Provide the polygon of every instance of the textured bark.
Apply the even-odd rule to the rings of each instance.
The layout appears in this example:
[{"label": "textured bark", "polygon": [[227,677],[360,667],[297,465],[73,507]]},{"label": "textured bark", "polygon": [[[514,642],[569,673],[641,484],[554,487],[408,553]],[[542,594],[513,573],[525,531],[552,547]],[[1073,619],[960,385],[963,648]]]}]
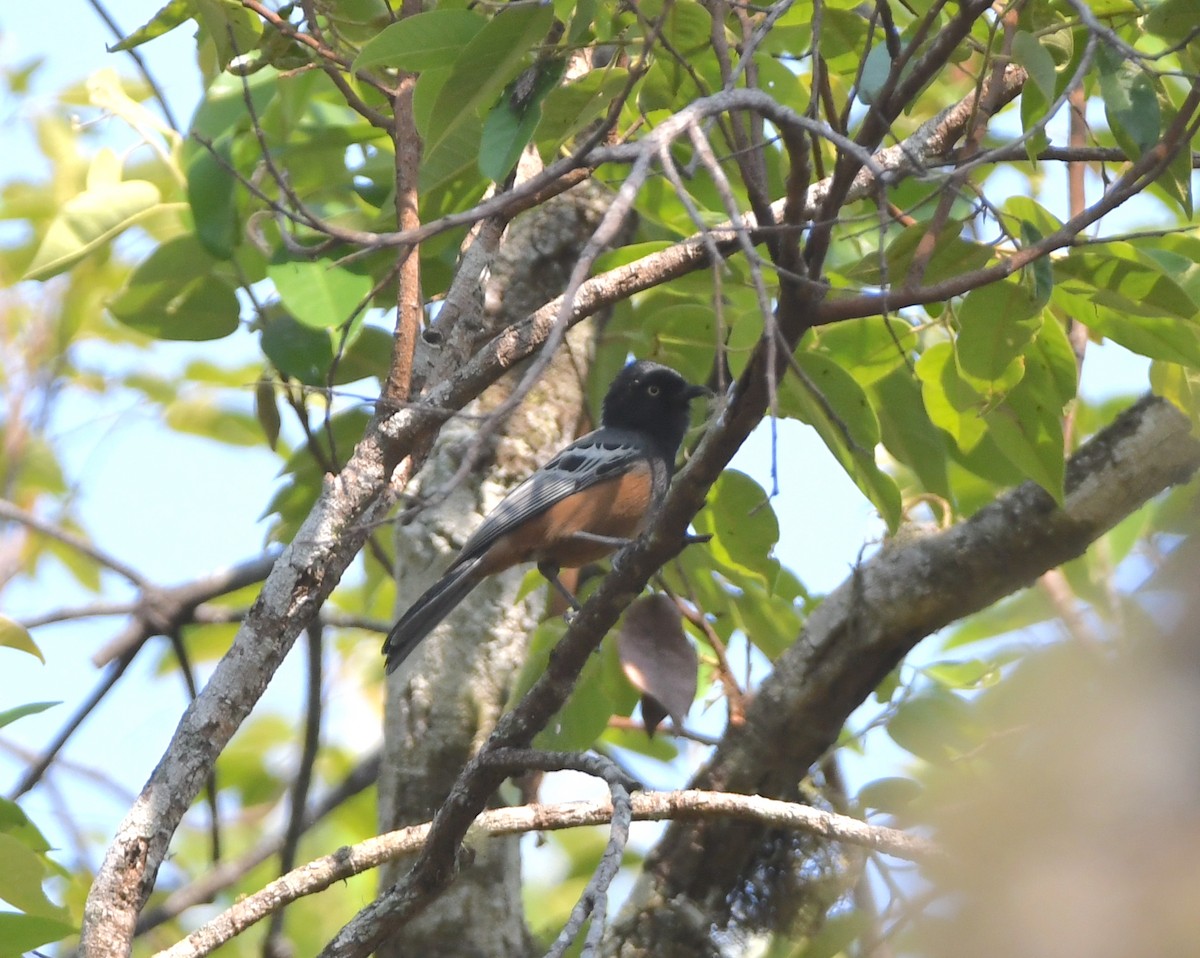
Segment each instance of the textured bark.
[{"label": "textured bark", "polygon": [[[520,603],[516,596],[527,569],[521,568],[485,582],[433,633],[389,681],[384,751],[380,779],[380,827],[384,831],[430,819],[462,769],[495,725],[522,662],[527,639],[545,602],[545,589],[536,589]],[[591,329],[588,323],[573,330],[546,374],[511,417],[493,451],[446,500],[397,532],[398,603],[403,608],[442,573],[457,548],[504,494],[582,430],[583,384],[590,363]],[[389,940],[379,954],[495,958],[529,955],[531,946],[523,915],[518,837],[496,837],[477,848],[470,864],[446,896]],[[447,337],[484,335],[519,319],[560,292],[570,270],[607,204],[607,199],[591,188],[575,191],[517,221],[496,251],[487,283],[480,283],[480,312],[447,331]],[[451,478],[479,427],[479,419],[466,418],[450,422],[418,483],[421,494],[435,492]],[[513,384],[507,380],[468,411],[482,415],[495,406]],[[383,875],[385,888],[408,867],[402,861]],[[436,371],[439,357],[431,355],[426,365]]]},{"label": "textured bark", "polygon": [[[1189,434],[1189,422],[1168,402],[1151,398],[1139,402],[1080,450],[1069,463],[1065,508],[1031,482],[1017,488],[952,529],[890,544],[861,567],[813,613],[795,644],[782,656],[748,708],[744,725],[730,730],[706,767],[693,779],[692,787],[775,797],[787,794],[836,739],[847,717],[921,638],[1030,584],[1042,573],[1082,553],[1090,543],[1159,492],[1192,476],[1200,464],[1200,446]],[[752,875],[765,843],[766,830],[744,821],[674,822],[654,850],[625,909],[606,940],[606,955],[692,958],[717,951],[712,932],[727,920],[731,901]]]}]

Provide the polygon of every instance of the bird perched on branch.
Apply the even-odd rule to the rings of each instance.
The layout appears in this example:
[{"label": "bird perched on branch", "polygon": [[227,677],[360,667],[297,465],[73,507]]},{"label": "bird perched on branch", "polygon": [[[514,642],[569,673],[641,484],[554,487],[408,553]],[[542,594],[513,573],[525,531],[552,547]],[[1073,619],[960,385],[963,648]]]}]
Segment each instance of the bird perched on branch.
[{"label": "bird perched on branch", "polygon": [[388,674],[395,670],[427,635],[482,579],[525,562],[536,562],[539,570],[577,608],[578,603],[558,578],[560,568],[575,568],[614,552],[642,532],[666,496],[679,446],[688,427],[690,401],[710,393],[707,388],[691,384],[673,369],[647,360],[627,365],[613,380],[603,401],[600,428],[573,442],[509,493],[473,533],[445,574],[412,605],[391,630],[383,646]]}]

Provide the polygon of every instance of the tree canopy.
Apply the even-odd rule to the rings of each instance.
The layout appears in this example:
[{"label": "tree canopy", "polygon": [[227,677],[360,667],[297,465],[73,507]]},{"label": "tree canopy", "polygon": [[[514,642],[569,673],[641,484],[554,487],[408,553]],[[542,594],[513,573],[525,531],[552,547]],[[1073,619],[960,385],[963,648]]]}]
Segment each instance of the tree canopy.
[{"label": "tree canopy", "polygon": [[[0,619],[0,652],[80,665],[84,650],[50,650],[43,626],[103,616],[112,633],[91,655],[102,675],[0,803],[0,958],[60,941],[84,954],[522,954],[799,955],[937,954],[996,925],[995,954],[1031,952],[1019,934],[1042,926],[1007,898],[1045,852],[1037,836],[1062,835],[1061,874],[1138,873],[1123,842],[1089,872],[1089,833],[1064,824],[1088,800],[1102,829],[1122,815],[1103,759],[1130,763],[1173,795],[1187,789],[1182,739],[1122,737],[1145,721],[1193,728],[1194,636],[1162,609],[1194,601],[1192,474],[1200,464],[1200,245],[1192,201],[1200,100],[1200,36],[1190,0],[903,0],[547,2],[174,0],[113,44],[115,66],[82,79],[32,118],[47,174],[0,184],[3,369],[4,588],[63,571],[95,601]],[[501,493],[597,419],[599,396],[630,356],[663,362],[715,391],[710,410],[695,418],[669,498],[649,533],[573,581],[585,605],[565,620],[535,573],[498,579],[385,684],[377,641]],[[78,502],[90,476],[63,456],[57,409],[116,395],[134,397],[172,432],[277,457],[279,482],[254,491],[267,522],[263,553],[182,584],[165,582],[86,528]],[[71,738],[100,702],[141,694],[120,681],[135,660],[155,659],[158,672],[183,676],[191,698],[164,753],[113,836],[82,836],[74,857],[55,852],[21,807],[22,796],[72,772]],[[776,471],[767,487],[728,463],[754,430],[784,421],[815,432],[888,530],[832,592],[820,595],[773,551],[799,500],[823,496],[804,476]],[[1188,877],[1162,891],[1154,920],[1122,922],[1124,891],[1085,885],[1090,902],[1107,902],[1105,943],[1194,947],[1179,916],[1197,888]],[[203,98],[184,125],[139,54],[172,30],[193,30]],[[1091,348],[1105,340],[1149,361],[1148,394],[1091,402],[1077,394]],[[607,798],[585,806],[538,798],[539,774],[566,769],[600,780]],[[302,721],[254,706],[301,635],[307,670],[288,690]],[[1149,829],[1139,843],[1161,874],[1184,874],[1195,841],[1174,845]],[[1046,809],[1022,776],[1067,754]],[[1038,942],[1082,949],[1089,924],[1071,914]],[[51,707],[5,689],[0,726]],[[37,64],[3,66],[10,96],[25,97]],[[842,763],[852,753],[888,774],[849,784]],[[1146,799],[1148,822],[1170,822],[1170,802]],[[996,860],[992,884],[963,862]],[[667,822],[628,841],[633,820]],[[512,836],[547,833],[548,851]],[[889,739],[906,758],[877,760]],[[1014,781],[1009,809],[994,794]]]}]

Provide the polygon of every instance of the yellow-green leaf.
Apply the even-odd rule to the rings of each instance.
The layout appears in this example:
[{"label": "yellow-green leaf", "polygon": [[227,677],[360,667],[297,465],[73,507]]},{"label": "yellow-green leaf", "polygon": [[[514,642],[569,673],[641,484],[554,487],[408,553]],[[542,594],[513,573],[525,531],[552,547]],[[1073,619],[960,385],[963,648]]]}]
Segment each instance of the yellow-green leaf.
[{"label": "yellow-green leaf", "polygon": [[45,659],[41,651],[32,638],[28,630],[13,620],[4,615],[0,615],[0,646],[12,648],[25,652],[37,658],[45,664]]},{"label": "yellow-green leaf", "polygon": [[922,395],[926,409],[932,422],[951,436],[961,451],[968,452],[976,446],[988,430],[982,416],[983,404],[982,397],[959,377],[955,364],[952,344],[945,342],[936,344],[926,350],[916,364],[916,372],[922,386]]},{"label": "yellow-green leaf", "polygon": [[65,271],[90,254],[100,249],[151,212],[159,205],[161,197],[158,188],[152,183],[142,180],[130,180],[108,186],[84,191],[68,200],[49,228],[23,279],[44,280]]}]

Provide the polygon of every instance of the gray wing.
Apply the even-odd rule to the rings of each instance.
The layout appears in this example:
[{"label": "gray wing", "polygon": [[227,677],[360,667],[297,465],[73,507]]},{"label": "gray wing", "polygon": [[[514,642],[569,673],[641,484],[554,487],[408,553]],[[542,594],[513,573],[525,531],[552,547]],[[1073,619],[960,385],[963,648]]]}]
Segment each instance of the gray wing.
[{"label": "gray wing", "polygon": [[643,461],[653,453],[645,439],[636,433],[623,429],[602,428],[580,438],[563,450],[519,485],[489,514],[464,545],[454,565],[481,554],[501,537],[571,495],[605,480],[622,474],[638,461]]}]

